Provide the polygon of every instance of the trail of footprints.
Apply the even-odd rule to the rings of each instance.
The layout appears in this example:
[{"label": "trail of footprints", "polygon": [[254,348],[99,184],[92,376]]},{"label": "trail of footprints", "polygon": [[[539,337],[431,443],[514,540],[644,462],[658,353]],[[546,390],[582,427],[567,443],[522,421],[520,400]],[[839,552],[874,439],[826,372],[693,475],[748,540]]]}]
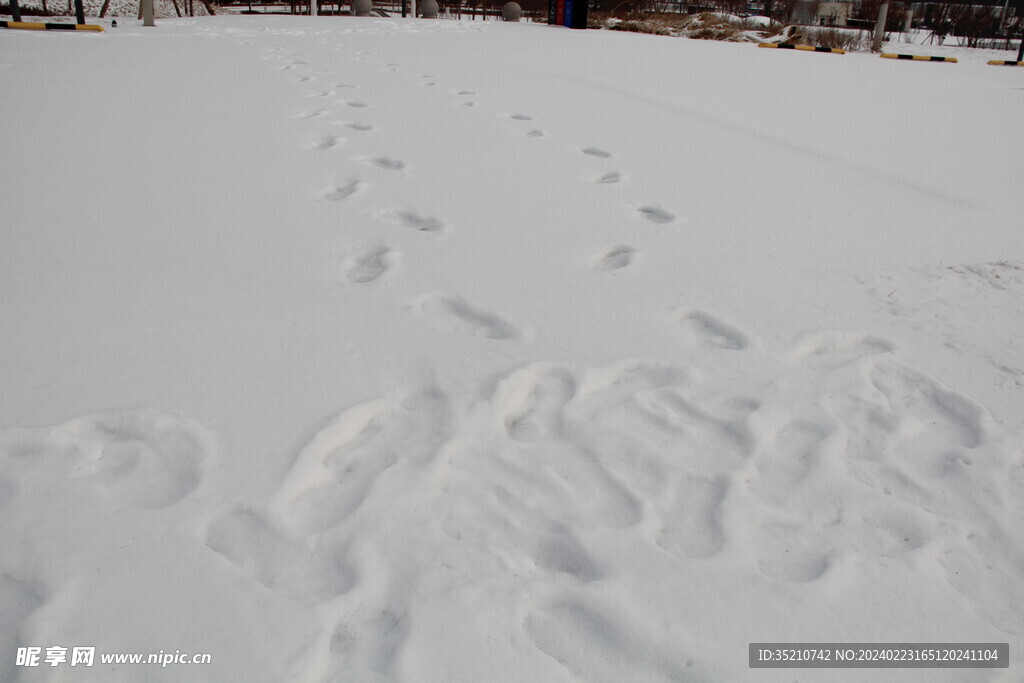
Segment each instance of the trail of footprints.
[{"label": "trail of footprints", "polygon": [[[631,207],[639,217],[654,224],[663,225],[675,222],[677,218],[674,214],[658,205],[652,204],[636,204]],[[621,183],[624,179],[624,175],[618,170],[606,170],[594,178],[593,183],[601,185],[611,185]],[[613,158],[613,154],[605,149],[589,146],[577,150],[584,156],[594,159],[605,160]],[[598,267],[605,270],[613,270],[630,265],[632,259],[616,256],[607,261],[602,260]],[[533,116],[517,113],[507,115],[511,120],[524,122],[533,121]],[[542,137],[546,134],[541,129],[530,129],[525,135],[529,137]],[[626,246],[613,248],[609,254],[618,249],[620,255],[623,249],[633,249]]]},{"label": "trail of footprints", "polygon": [[[454,294],[446,294],[443,300],[427,295],[414,302],[412,308],[435,328],[492,339],[508,340],[520,337],[518,327],[494,313],[484,310]],[[385,245],[375,243],[352,249],[341,261],[342,280],[352,284],[365,285],[377,282],[387,271],[398,255]],[[745,348],[743,337],[724,326],[695,315],[681,327],[700,343],[723,349],[735,350]],[[446,226],[440,218],[409,208],[372,210],[371,215],[401,227],[428,234],[442,232]],[[636,249],[627,243],[608,247],[595,261],[596,270],[617,271],[628,268],[636,262]],[[358,177],[340,183],[331,182],[319,191],[318,198],[330,202],[343,202],[368,189],[370,184]],[[675,222],[677,216],[660,206],[651,204],[637,204],[632,207],[638,217],[655,225],[666,225]],[[407,161],[386,155],[365,157],[361,161],[381,171],[407,173]],[[342,82],[307,92],[307,98],[327,99],[343,91],[358,90],[358,83]],[[327,134],[316,138],[309,145],[315,152],[329,152],[341,148],[347,140],[342,136]],[[308,70],[308,65],[299,54],[281,50],[286,62],[277,67],[285,71]],[[597,185],[613,185],[623,182],[624,176],[619,170],[605,169],[592,180]],[[315,121],[332,115],[331,109],[320,107],[301,111],[293,116],[300,121]],[[373,105],[363,97],[336,98],[335,103],[351,110],[369,110]],[[600,161],[613,159],[612,152],[590,145],[576,150],[585,157]],[[476,106],[477,91],[470,89],[449,90],[461,106]],[[369,121],[340,120],[335,123],[358,133],[375,132],[375,126]],[[504,115],[517,124],[534,125],[535,117],[526,113],[515,112]],[[434,74],[420,74],[416,83],[421,86],[435,86],[438,82]],[[546,135],[541,128],[527,128],[523,135],[538,138]],[[301,84],[309,84],[317,79],[309,73],[302,73],[295,80]],[[383,65],[383,70],[394,73],[400,72],[401,64],[389,62]],[[355,52],[356,59],[363,60],[370,58],[366,52]]]},{"label": "trail of footprints", "polygon": [[[437,330],[496,340],[510,340],[520,338],[522,333],[519,327],[498,314],[481,307],[453,293],[437,292],[423,295],[412,302],[411,309],[433,328]],[[357,286],[370,285],[383,279],[399,258],[399,254],[382,242],[353,246],[339,256],[340,281]],[[423,234],[436,234],[446,230],[445,222],[436,216],[410,208],[375,209],[370,214],[386,222]],[[370,183],[360,178],[351,178],[341,182],[329,181],[317,193],[317,197],[326,202],[345,202],[369,189]],[[404,173],[409,169],[406,161],[386,155],[377,155],[356,160],[382,171]],[[346,142],[345,138],[337,135],[323,135],[310,142],[310,149],[320,152],[336,150]],[[317,99],[332,97],[342,90],[358,89],[356,83],[339,83],[329,88],[309,91],[307,97]],[[333,114],[329,109],[317,108],[301,111],[293,116],[300,121],[318,120]],[[371,103],[359,97],[345,97],[334,101],[345,107],[360,110],[373,108]],[[335,123],[361,133],[374,132],[375,126],[367,121],[339,121]],[[436,77],[430,74],[421,74],[418,85],[429,87],[437,85]],[[303,61],[291,59],[283,68],[289,71],[307,66]],[[455,92],[459,98],[472,97],[476,92],[469,90],[460,90]],[[390,63],[384,68],[391,72],[398,72],[400,64]],[[313,78],[305,74],[296,80],[301,83],[309,83]],[[521,115],[516,119],[529,120],[529,116]]]}]

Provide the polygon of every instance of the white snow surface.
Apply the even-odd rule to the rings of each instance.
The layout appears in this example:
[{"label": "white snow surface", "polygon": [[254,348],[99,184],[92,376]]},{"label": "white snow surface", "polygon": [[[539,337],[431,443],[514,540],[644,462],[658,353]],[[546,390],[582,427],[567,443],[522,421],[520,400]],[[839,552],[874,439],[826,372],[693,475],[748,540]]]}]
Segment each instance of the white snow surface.
[{"label": "white snow surface", "polygon": [[[1020,681],[1024,671],[1024,142],[1024,69],[993,67],[967,54],[958,65],[768,50],[742,45],[522,24],[358,18],[215,17],[126,24],[103,34],[0,31],[0,207],[0,679],[16,681],[882,681],[867,671],[748,669],[748,642],[1010,642],[1011,669],[883,670],[889,681]],[[17,667],[17,647],[96,646],[98,653],[210,652],[212,665]]]}]

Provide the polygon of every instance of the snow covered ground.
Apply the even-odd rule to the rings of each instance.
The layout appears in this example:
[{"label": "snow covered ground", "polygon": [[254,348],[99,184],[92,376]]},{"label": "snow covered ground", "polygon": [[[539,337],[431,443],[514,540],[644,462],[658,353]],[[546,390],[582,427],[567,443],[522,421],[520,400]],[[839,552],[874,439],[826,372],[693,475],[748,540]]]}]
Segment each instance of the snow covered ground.
[{"label": "snow covered ground", "polygon": [[[219,17],[124,25],[103,34],[0,32],[0,207],[0,679],[23,681],[878,681],[877,671],[749,670],[748,642],[1010,642],[1011,669],[885,670],[887,681],[1020,681],[1024,671],[1024,167],[1024,69],[993,67],[964,50],[957,65],[768,50],[742,45],[519,24],[355,18]],[[17,648],[95,646],[98,653],[211,653],[211,665],[16,666]]]}]

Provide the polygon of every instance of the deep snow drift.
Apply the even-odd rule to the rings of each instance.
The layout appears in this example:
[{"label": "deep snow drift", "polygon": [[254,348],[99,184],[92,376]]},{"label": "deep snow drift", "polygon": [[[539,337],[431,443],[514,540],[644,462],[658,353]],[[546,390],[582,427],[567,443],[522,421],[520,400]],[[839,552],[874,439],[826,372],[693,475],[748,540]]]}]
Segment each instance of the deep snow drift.
[{"label": "deep snow drift", "polygon": [[[748,670],[748,642],[1010,642],[1010,670],[887,670],[890,681],[1019,681],[1024,663],[1024,352],[1024,234],[1022,230],[1024,70],[990,67],[966,53],[959,65],[915,63],[497,22],[216,17],[119,28],[101,35],[4,32],[0,37],[2,237],[0,241],[0,676],[3,680],[410,681],[866,680],[867,671]],[[120,652],[210,652],[207,666],[17,667],[17,648],[56,645]]]}]

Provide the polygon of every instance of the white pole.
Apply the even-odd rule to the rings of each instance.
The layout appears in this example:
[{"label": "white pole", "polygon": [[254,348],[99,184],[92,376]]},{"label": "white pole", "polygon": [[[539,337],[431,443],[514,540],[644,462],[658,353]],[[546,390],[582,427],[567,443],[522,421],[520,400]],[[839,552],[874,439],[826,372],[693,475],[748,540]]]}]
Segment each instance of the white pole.
[{"label": "white pole", "polygon": [[882,43],[884,39],[885,27],[887,17],[888,5],[888,1],[884,0],[880,6],[874,34],[872,48],[872,52],[880,52]]},{"label": "white pole", "polygon": [[416,0],[411,0],[411,14],[412,18],[416,18]]},{"label": "white pole", "polygon": [[310,0],[310,15],[314,17],[318,15],[318,0]]},{"label": "white pole", "polygon": [[154,0],[142,0],[143,21],[143,25],[147,27],[151,27],[155,26]]}]

